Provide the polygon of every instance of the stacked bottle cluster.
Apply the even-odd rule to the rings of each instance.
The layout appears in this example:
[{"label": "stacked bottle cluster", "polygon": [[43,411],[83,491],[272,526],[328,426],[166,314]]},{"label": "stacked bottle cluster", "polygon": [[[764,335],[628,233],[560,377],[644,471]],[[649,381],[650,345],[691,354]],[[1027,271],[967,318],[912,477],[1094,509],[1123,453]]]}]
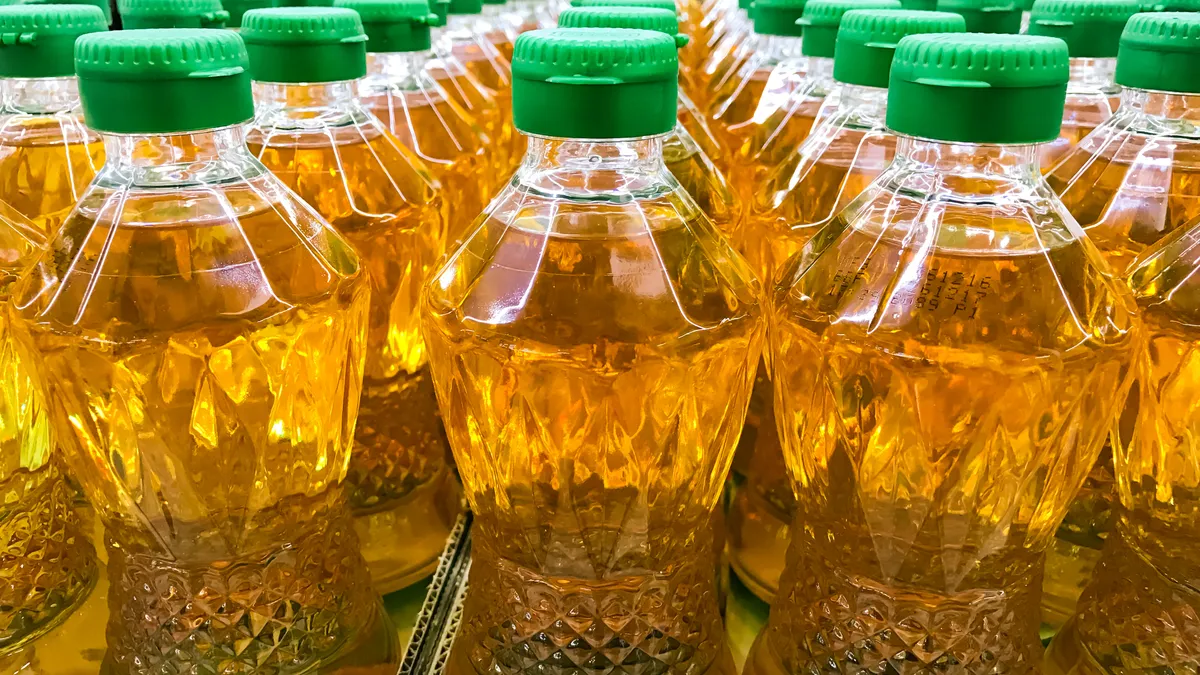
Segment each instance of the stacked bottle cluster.
[{"label": "stacked bottle cluster", "polygon": [[[469,585],[446,670],[462,674],[736,673],[722,615],[722,556],[773,612],[745,660],[747,673],[1198,670],[1194,435],[1197,225],[1193,181],[1200,89],[1200,15],[1119,0],[1038,0],[1030,8],[988,0],[942,0],[924,9],[894,0],[707,0],[585,0],[564,4],[343,0],[298,8],[198,0],[119,0],[120,32],[99,6],[38,4],[0,6],[0,252],[0,428],[4,433],[0,654],[15,670],[174,673],[397,671],[400,644],[379,597],[429,575],[464,502],[474,514]],[[103,633],[82,666],[60,667],[63,652],[82,651],[87,632]],[[722,498],[731,472],[737,475],[726,523]]]}]

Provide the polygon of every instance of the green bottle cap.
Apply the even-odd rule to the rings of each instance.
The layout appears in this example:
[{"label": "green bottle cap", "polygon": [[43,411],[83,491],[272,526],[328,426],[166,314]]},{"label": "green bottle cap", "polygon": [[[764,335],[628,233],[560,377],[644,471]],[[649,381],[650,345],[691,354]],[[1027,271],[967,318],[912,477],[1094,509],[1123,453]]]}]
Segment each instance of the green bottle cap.
[{"label": "green bottle cap", "polygon": [[149,29],[91,33],[80,37],[75,44],[75,62],[82,105],[87,125],[97,131],[120,134],[167,134],[217,128],[246,122],[254,116],[245,44],[235,31],[200,29],[161,30]]},{"label": "green bottle cap", "polygon": [[47,0],[21,0],[11,4],[36,5],[43,5],[50,4],[57,5],[61,4],[94,6],[100,9],[104,15],[106,27],[111,26],[113,20],[111,7],[108,0],[78,0],[74,2]]},{"label": "green bottle cap", "polygon": [[881,88],[887,88],[894,53],[899,40],[908,35],[931,33],[965,32],[965,20],[955,13],[906,10],[852,10],[844,14],[837,35],[833,75],[835,80],[848,84]]},{"label": "green bottle cap", "polygon": [[503,5],[507,4],[507,0],[482,0],[484,5]]},{"label": "green bottle cap", "polygon": [[1149,0],[1140,4],[1140,10],[1143,12],[1196,12],[1200,11],[1200,0]]},{"label": "green bottle cap", "polygon": [[752,6],[754,0],[738,0],[738,8],[742,10],[750,10]]},{"label": "green bottle cap", "polygon": [[1069,75],[1069,59],[1065,43],[1058,39],[1037,36],[942,33],[903,37],[895,52],[889,83],[887,126],[896,133],[944,141],[986,144],[1021,144],[1051,141],[1059,135]]},{"label": "green bottle cap", "polygon": [[674,38],[678,47],[685,47],[689,40],[687,36],[679,33],[678,17],[670,10],[641,7],[582,7],[564,9],[558,17],[559,27],[566,28],[614,28],[650,30],[668,34]]},{"label": "green bottle cap", "polygon": [[618,139],[664,134],[674,129],[678,94],[678,59],[675,39],[665,33],[642,30],[587,28],[560,28],[525,32],[518,37],[514,46],[512,95],[514,124],[522,132],[541,136],[582,139]]},{"label": "green bottle cap", "polygon": [[1200,13],[1186,12],[1137,13],[1127,23],[1120,39],[1115,76],[1116,83],[1124,87],[1191,94],[1200,93]]},{"label": "green bottle cap", "polygon": [[332,7],[334,4],[334,0],[278,0],[275,6],[280,7]]},{"label": "green bottle cap", "polygon": [[899,0],[810,0],[804,7],[802,17],[797,23],[803,30],[803,39],[801,49],[803,55],[813,57],[833,58],[835,54],[835,45],[838,34],[838,29],[844,14],[850,10],[885,9],[902,9]]},{"label": "green bottle cap", "polygon": [[574,7],[637,7],[663,9],[675,12],[678,10],[674,0],[572,0],[571,5]]},{"label": "green bottle cap", "polygon": [[271,8],[276,6],[275,0],[221,0],[223,8],[228,12],[229,18],[227,22],[227,27],[234,28],[241,27],[243,16],[247,11]]},{"label": "green bottle cap", "polygon": [[335,6],[354,10],[359,14],[365,32],[369,39],[366,46],[368,52],[404,52],[423,51],[431,48],[431,27],[444,25],[444,18],[431,11],[428,0],[336,0]]},{"label": "green bottle cap", "polygon": [[755,33],[763,35],[773,35],[793,37],[800,37],[804,31],[803,27],[797,24],[803,15],[806,0],[754,0],[751,14],[753,19]]},{"label": "green bottle cap", "polygon": [[1020,32],[1022,16],[1021,6],[1012,0],[937,0],[937,10],[957,13],[963,16],[966,22],[968,32],[977,33],[1001,33],[1016,34]]},{"label": "green bottle cap", "polygon": [[108,30],[102,11],[95,7],[86,5],[10,5],[0,7],[0,78],[19,78],[65,77],[75,74],[74,55],[74,43],[80,35]]},{"label": "green bottle cap", "polygon": [[903,8],[907,10],[930,11],[936,10],[937,0],[900,0]]},{"label": "green bottle cap", "polygon": [[450,0],[448,7],[448,13],[452,15],[467,15],[480,14],[482,11],[482,0]]},{"label": "green bottle cap", "polygon": [[224,28],[230,15],[223,9],[220,0],[118,0],[118,10],[122,20],[122,27],[126,29],[169,28]]},{"label": "green bottle cap", "polygon": [[359,79],[366,74],[366,36],[358,13],[350,9],[326,7],[291,7],[249,11],[245,16],[240,33],[248,51],[251,79],[260,82],[285,83],[319,83]]},{"label": "green bottle cap", "polygon": [[1111,58],[1117,55],[1121,33],[1130,17],[1139,12],[1140,3],[1135,0],[1037,0],[1033,6],[1028,34],[1061,38],[1067,43],[1071,58]]}]

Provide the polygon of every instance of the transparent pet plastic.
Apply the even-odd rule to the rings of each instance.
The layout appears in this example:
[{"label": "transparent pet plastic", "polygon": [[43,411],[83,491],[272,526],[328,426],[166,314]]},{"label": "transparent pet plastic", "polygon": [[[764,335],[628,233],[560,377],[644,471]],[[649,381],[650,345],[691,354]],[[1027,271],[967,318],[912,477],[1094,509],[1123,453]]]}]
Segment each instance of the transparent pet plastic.
[{"label": "transparent pet plastic", "polygon": [[[493,138],[501,143],[500,151],[505,160],[504,168],[509,169],[519,161],[524,151],[524,136],[515,132],[512,126],[511,93],[511,62],[492,40],[495,35],[494,26],[480,14],[470,15],[449,15],[446,27],[441,30],[434,49],[439,53],[452,55],[483,87],[492,92],[499,111],[499,129],[491,130]],[[513,46],[510,42],[505,48],[510,54]]]},{"label": "transparent pet plastic", "polygon": [[458,489],[446,460],[448,453],[428,369],[418,310],[420,292],[445,246],[444,197],[419,159],[396,140],[356,97],[354,81],[311,85],[255,83],[256,116],[246,136],[250,149],[281,181],[305,200],[357,249],[370,290],[365,370],[354,448],[347,477],[346,493],[374,583],[385,593],[403,587],[431,573],[457,515]]},{"label": "transparent pet plastic", "polygon": [[741,428],[762,338],[757,282],[746,265],[665,168],[661,137],[600,142],[530,137],[528,154],[511,183],[495,198],[471,235],[434,276],[425,298],[425,324],[435,381],[460,472],[476,517],[469,589],[449,672],[598,672],[734,673],[717,602],[712,520]]},{"label": "transparent pet plastic", "polygon": [[1101,124],[1110,118],[1119,105],[1121,88],[1113,82],[1116,63],[1116,58],[1070,58],[1070,75],[1060,136],[1054,141],[1042,146],[1040,160],[1043,171],[1048,171],[1085,137]]},{"label": "transparent pet plastic", "polygon": [[513,143],[512,135],[516,133],[511,124],[511,105],[503,102],[498,92],[483,84],[454,52],[451,45],[437,37],[441,29],[433,29],[434,36],[433,47],[434,58],[427,62],[427,70],[439,86],[470,116],[472,120],[483,128],[489,139],[495,143],[499,151],[493,151],[495,167],[504,167],[504,173],[508,173],[508,168],[514,161],[506,150]]},{"label": "transparent pet plastic", "polygon": [[1035,145],[969,145],[900,137],[894,161],[865,191],[815,235],[781,270],[770,301],[774,412],[797,505],[787,563],[770,617],[748,659],[746,673],[794,673],[903,659],[905,668],[976,673],[1037,671],[1043,654],[1038,630],[1041,562],[1072,497],[1086,478],[1126,391],[1133,349],[1140,337],[1132,298],[1041,177]]}]

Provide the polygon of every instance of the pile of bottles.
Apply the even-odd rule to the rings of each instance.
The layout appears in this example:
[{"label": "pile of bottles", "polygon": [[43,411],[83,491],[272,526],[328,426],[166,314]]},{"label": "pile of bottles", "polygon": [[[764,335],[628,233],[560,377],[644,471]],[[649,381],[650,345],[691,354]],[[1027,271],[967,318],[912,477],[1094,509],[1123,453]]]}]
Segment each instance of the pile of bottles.
[{"label": "pile of bottles", "polygon": [[[1040,672],[1104,675],[1200,672],[1200,97],[1200,4],[1124,0],[618,0],[292,0],[100,0],[99,4],[0,4],[0,481],[5,487],[0,520],[0,664],[14,672],[115,675],[397,673],[404,654],[383,598],[429,577],[463,512],[472,513],[470,568],[452,647],[436,668],[456,675],[774,675]],[[772,610],[752,645],[735,645],[726,631],[727,568]]]}]

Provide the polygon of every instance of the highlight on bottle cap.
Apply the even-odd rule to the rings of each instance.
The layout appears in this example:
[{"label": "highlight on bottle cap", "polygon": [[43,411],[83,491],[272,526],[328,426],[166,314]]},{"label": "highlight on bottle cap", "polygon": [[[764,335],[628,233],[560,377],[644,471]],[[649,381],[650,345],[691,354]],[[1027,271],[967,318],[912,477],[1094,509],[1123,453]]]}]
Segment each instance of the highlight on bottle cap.
[{"label": "highlight on bottle cap", "polygon": [[1124,87],[1191,94],[1200,93],[1200,13],[1190,12],[1137,13],[1128,21],[1120,38],[1115,77],[1116,83]]},{"label": "highlight on bottle cap", "polygon": [[678,17],[671,10],[643,7],[599,6],[595,7],[574,7],[563,10],[558,17],[559,28],[613,28],[651,30],[671,35],[675,40],[678,47],[683,48],[688,42],[688,37],[679,32]]},{"label": "highlight on bottle cap", "polygon": [[222,6],[228,13],[229,15],[226,25],[231,28],[237,28],[241,26],[244,14],[248,11],[259,9],[271,8],[276,6],[275,0],[221,0]]},{"label": "highlight on bottle cap", "polygon": [[793,37],[801,37],[805,28],[797,23],[803,16],[806,0],[754,0],[751,13],[754,25],[754,32],[763,35],[773,35]]},{"label": "highlight on bottle cap", "polygon": [[665,9],[673,12],[677,12],[678,8],[674,0],[572,0],[571,5],[574,7],[638,7],[660,9]]},{"label": "highlight on bottle cap", "polygon": [[894,52],[900,40],[909,35],[932,33],[965,33],[965,20],[956,13],[911,10],[869,9],[847,11],[843,16],[837,33],[833,75],[835,80],[848,84],[880,88],[887,88]]},{"label": "highlight on bottle cap", "polygon": [[230,15],[222,6],[220,0],[118,0],[118,10],[122,20],[122,26],[126,29],[174,28],[225,28]]},{"label": "highlight on bottle cap", "polygon": [[1036,36],[957,33],[910,35],[900,40],[893,60],[889,83],[887,126],[896,133],[942,141],[987,144],[1022,144],[1046,142],[1058,138],[1069,76],[1069,60],[1066,44],[1059,39]]},{"label": "highlight on bottle cap", "polygon": [[62,0],[55,1],[53,0],[22,0],[19,4],[26,5],[56,5],[61,4],[84,5],[94,6],[101,10],[105,19],[105,26],[110,27],[113,21],[112,8],[107,0],[77,0],[74,2],[67,3]]},{"label": "highlight on bottle cap", "polygon": [[801,44],[801,52],[806,56],[833,58],[835,54],[835,44],[843,15],[848,11],[872,9],[902,9],[899,0],[809,0],[804,7],[802,16],[797,23],[803,30],[803,40]]},{"label": "highlight on bottle cap", "polygon": [[102,12],[96,7],[88,5],[0,5],[0,77],[19,78],[63,77],[75,74],[74,43],[79,36],[90,33],[107,31],[108,25]]},{"label": "highlight on bottle cap", "polygon": [[1022,17],[1022,6],[1013,0],[938,0],[936,10],[952,12],[961,14],[966,22],[967,31],[973,33],[991,33],[1016,34],[1020,32]]},{"label": "highlight on bottle cap", "polygon": [[87,126],[98,131],[119,134],[169,134],[217,128],[246,122],[254,116],[246,48],[238,34],[232,31],[211,29],[145,29],[90,33],[82,36],[75,42],[75,63],[82,106]]},{"label": "highlight on bottle cap", "polygon": [[335,0],[335,6],[352,10],[358,13],[364,30],[369,39],[365,47],[370,53],[423,51],[431,48],[431,28],[444,25],[444,18],[431,10],[428,0]]},{"label": "highlight on bottle cap", "polygon": [[366,36],[358,13],[351,9],[328,7],[291,7],[255,10],[246,13],[241,30],[248,54],[251,78],[255,81],[277,83],[320,83],[359,79],[366,74]]},{"label": "highlight on bottle cap", "polygon": [[1138,0],[1038,0],[1033,4],[1028,34],[1055,37],[1066,41],[1071,58],[1111,58],[1117,55],[1121,34],[1128,20],[1141,9]]},{"label": "highlight on bottle cap", "polygon": [[678,94],[678,61],[676,43],[672,36],[662,32],[628,29],[580,28],[559,28],[525,32],[516,39],[512,64],[514,125],[522,132],[541,136],[581,139],[610,139],[642,137],[667,133],[674,128]]}]

